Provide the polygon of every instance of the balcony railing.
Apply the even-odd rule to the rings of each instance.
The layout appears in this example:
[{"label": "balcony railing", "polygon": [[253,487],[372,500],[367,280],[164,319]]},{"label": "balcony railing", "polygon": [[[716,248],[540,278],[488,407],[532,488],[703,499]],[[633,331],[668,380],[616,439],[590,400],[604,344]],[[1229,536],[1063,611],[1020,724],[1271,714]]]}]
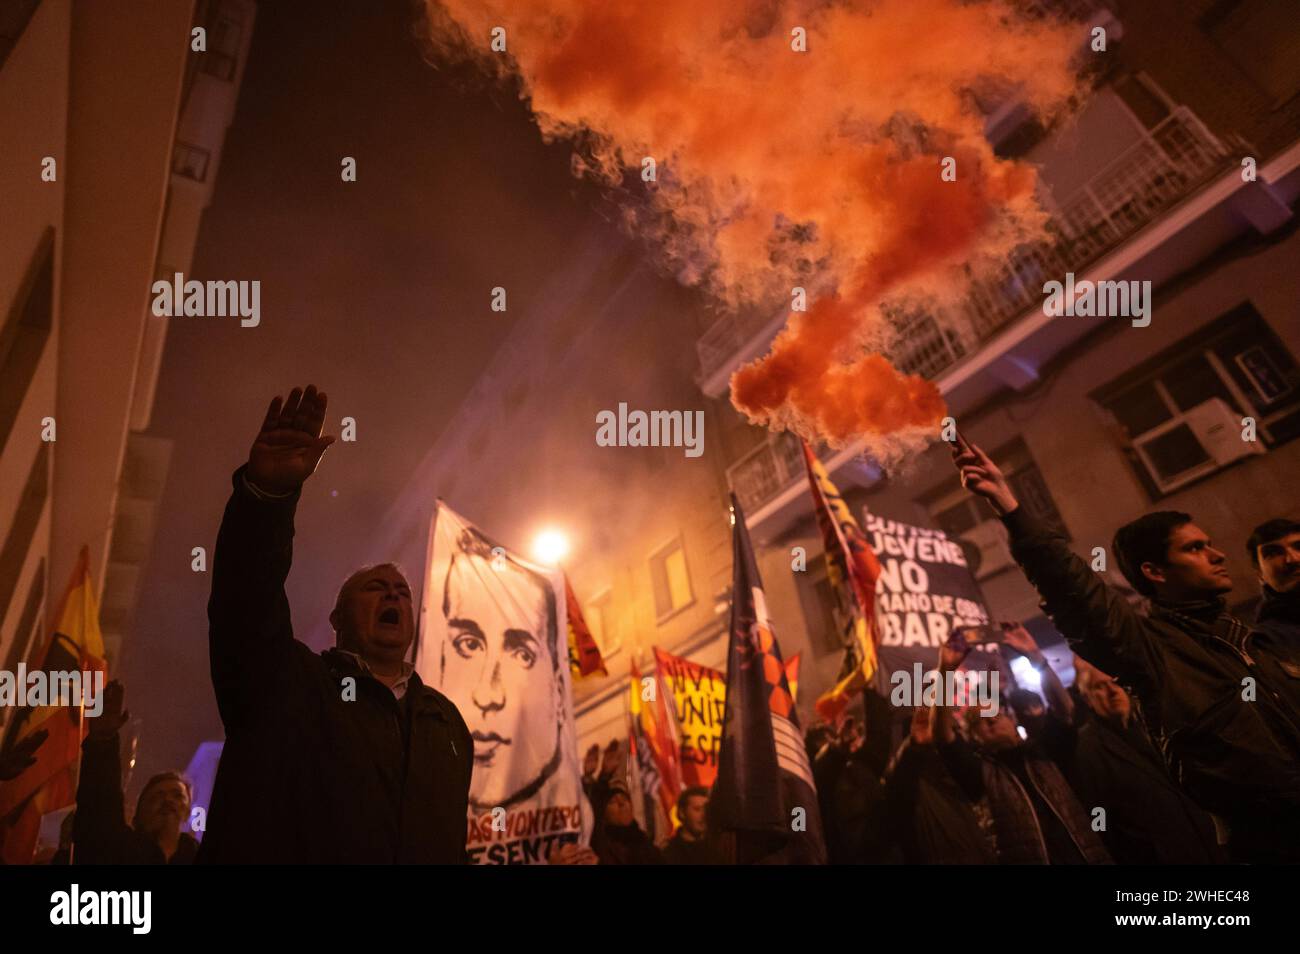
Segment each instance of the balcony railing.
[{"label": "balcony railing", "polygon": [[747,514],[751,514],[795,480],[804,478],[805,470],[799,438],[787,432],[774,433],[728,468],[729,483]]},{"label": "balcony railing", "polygon": [[[973,283],[962,310],[940,317],[917,311],[895,320],[899,333],[889,355],[902,370],[934,378],[976,350],[980,345],[1026,312],[1041,306],[1045,280],[1063,280],[1066,272],[1080,272],[1131,237],[1234,160],[1227,145],[1214,136],[1187,107],[1180,107],[1097,173],[1075,193],[1056,205],[1048,225],[1049,239],[1019,247],[996,275]],[[790,465],[780,436],[759,447],[728,469],[729,481],[750,513],[785,489],[803,471],[795,438]],[[706,377],[726,365],[758,330],[751,321],[748,326],[723,319],[700,340],[701,375]]]},{"label": "balcony railing", "polygon": [[1060,204],[1048,223],[1049,240],[1019,247],[996,275],[973,283],[968,298],[971,322],[978,337],[985,339],[1028,310],[1041,304],[1044,281],[1062,280],[1067,272],[1079,272],[1133,235],[1225,165],[1230,150],[1203,126],[1191,111],[1182,106],[1100,170],[1084,186]]}]

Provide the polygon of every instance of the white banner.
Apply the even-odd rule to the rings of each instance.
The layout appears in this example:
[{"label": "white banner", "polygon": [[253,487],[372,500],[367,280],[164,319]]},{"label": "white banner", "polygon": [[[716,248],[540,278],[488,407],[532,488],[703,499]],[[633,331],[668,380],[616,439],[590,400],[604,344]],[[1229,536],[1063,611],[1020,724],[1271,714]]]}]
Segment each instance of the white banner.
[{"label": "white banner", "polygon": [[474,759],[466,846],[471,862],[483,864],[525,864],[543,862],[553,847],[565,843],[586,843],[590,833],[590,809],[583,794],[572,711],[563,576],[558,570],[537,565],[502,547],[439,501],[431,529],[415,666],[420,678],[446,695],[459,709],[474,739]]}]

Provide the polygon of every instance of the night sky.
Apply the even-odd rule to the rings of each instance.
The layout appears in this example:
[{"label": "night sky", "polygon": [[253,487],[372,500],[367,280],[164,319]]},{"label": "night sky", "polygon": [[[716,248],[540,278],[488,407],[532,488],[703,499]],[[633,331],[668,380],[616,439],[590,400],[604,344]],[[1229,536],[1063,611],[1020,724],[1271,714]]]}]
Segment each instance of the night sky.
[{"label": "night sky", "polygon": [[[175,440],[169,478],[121,667],[129,709],[140,722],[140,750],[131,793],[153,772],[186,765],[199,741],[223,738],[208,674],[206,605],[211,575],[191,571],[191,548],[212,548],[234,469],[243,463],[271,396],[313,382],[330,394],[329,434],[344,414],[357,418],[357,445],[330,450],[299,505],[294,567],[287,590],[299,636],[320,627],[340,582],[359,564],[384,557],[372,551],[376,525],[489,359],[557,262],[596,230],[610,230],[592,190],[572,178],[566,144],[544,145],[529,112],[511,92],[424,63],[414,29],[415,8],[400,0],[277,0],[260,5],[234,123],[227,132],[212,204],[204,215],[190,278],[262,281],[261,325],[244,329],[233,319],[178,319],[171,322],[150,433]],[[490,311],[490,288],[508,286],[511,314]],[[358,182],[340,181],[342,157],[357,158]]]}]

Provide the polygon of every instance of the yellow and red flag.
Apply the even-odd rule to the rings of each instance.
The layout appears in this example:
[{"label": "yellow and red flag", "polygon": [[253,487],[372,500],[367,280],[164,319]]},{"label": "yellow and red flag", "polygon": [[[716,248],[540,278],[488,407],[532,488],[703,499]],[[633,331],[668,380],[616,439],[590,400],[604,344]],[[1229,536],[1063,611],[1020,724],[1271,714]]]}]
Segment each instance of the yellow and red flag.
[{"label": "yellow and red flag", "polygon": [[635,661],[630,661],[630,696],[629,715],[632,722],[630,736],[643,787],[647,795],[657,798],[666,818],[672,820],[677,798],[684,786],[677,744],[677,733],[672,707],[668,705],[661,681],[657,675],[644,680]]},{"label": "yellow and red flag", "polygon": [[874,551],[821,463],[805,441],[802,446],[818,523],[821,530],[829,579],[844,608],[844,628],[840,635],[845,648],[844,662],[835,685],[816,701],[815,708],[819,716],[829,722],[837,721],[853,696],[871,683],[878,666],[878,634],[875,622],[875,591],[881,568]]},{"label": "yellow and red flag", "polygon": [[[81,706],[68,704],[71,700],[48,698],[45,705],[19,708],[5,735],[4,746],[13,746],[43,728],[49,736],[35,753],[35,763],[9,782],[0,783],[0,856],[6,864],[27,864],[33,861],[42,816],[75,804],[80,747],[85,730]],[[73,672],[87,673],[106,672],[105,651],[98,618],[99,608],[89,570],[89,550],[83,548],[47,641],[33,649],[27,662],[27,671],[44,673]]]}]

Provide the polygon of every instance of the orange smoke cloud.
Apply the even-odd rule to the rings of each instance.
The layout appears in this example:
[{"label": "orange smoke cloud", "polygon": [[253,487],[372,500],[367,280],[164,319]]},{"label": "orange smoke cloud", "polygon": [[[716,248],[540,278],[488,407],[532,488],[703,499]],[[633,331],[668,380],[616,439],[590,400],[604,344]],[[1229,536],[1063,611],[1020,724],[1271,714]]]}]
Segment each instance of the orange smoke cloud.
[{"label": "orange smoke cloud", "polygon": [[[1015,98],[1041,113],[1059,109],[1077,91],[1069,53],[1083,39],[1076,26],[1019,15],[1011,0],[875,0],[868,2],[662,0],[651,6],[581,0],[428,0],[430,34],[438,55],[469,55],[498,73],[517,73],[545,136],[580,140],[577,168],[613,185],[639,173],[650,156],[657,171],[644,199],[625,204],[627,225],[653,242],[680,278],[701,287],[728,305],[778,307],[795,286],[832,290],[792,317],[769,355],[735,373],[732,401],[753,420],[841,444],[857,437],[907,437],[934,426],[945,411],[933,385],[901,374],[864,347],[880,338],[879,302],[892,292],[951,292],[957,266],[978,268],[1040,228],[1032,168],[993,156],[973,95],[1015,91]],[[940,159],[956,159],[956,181],[940,180]]]}]

